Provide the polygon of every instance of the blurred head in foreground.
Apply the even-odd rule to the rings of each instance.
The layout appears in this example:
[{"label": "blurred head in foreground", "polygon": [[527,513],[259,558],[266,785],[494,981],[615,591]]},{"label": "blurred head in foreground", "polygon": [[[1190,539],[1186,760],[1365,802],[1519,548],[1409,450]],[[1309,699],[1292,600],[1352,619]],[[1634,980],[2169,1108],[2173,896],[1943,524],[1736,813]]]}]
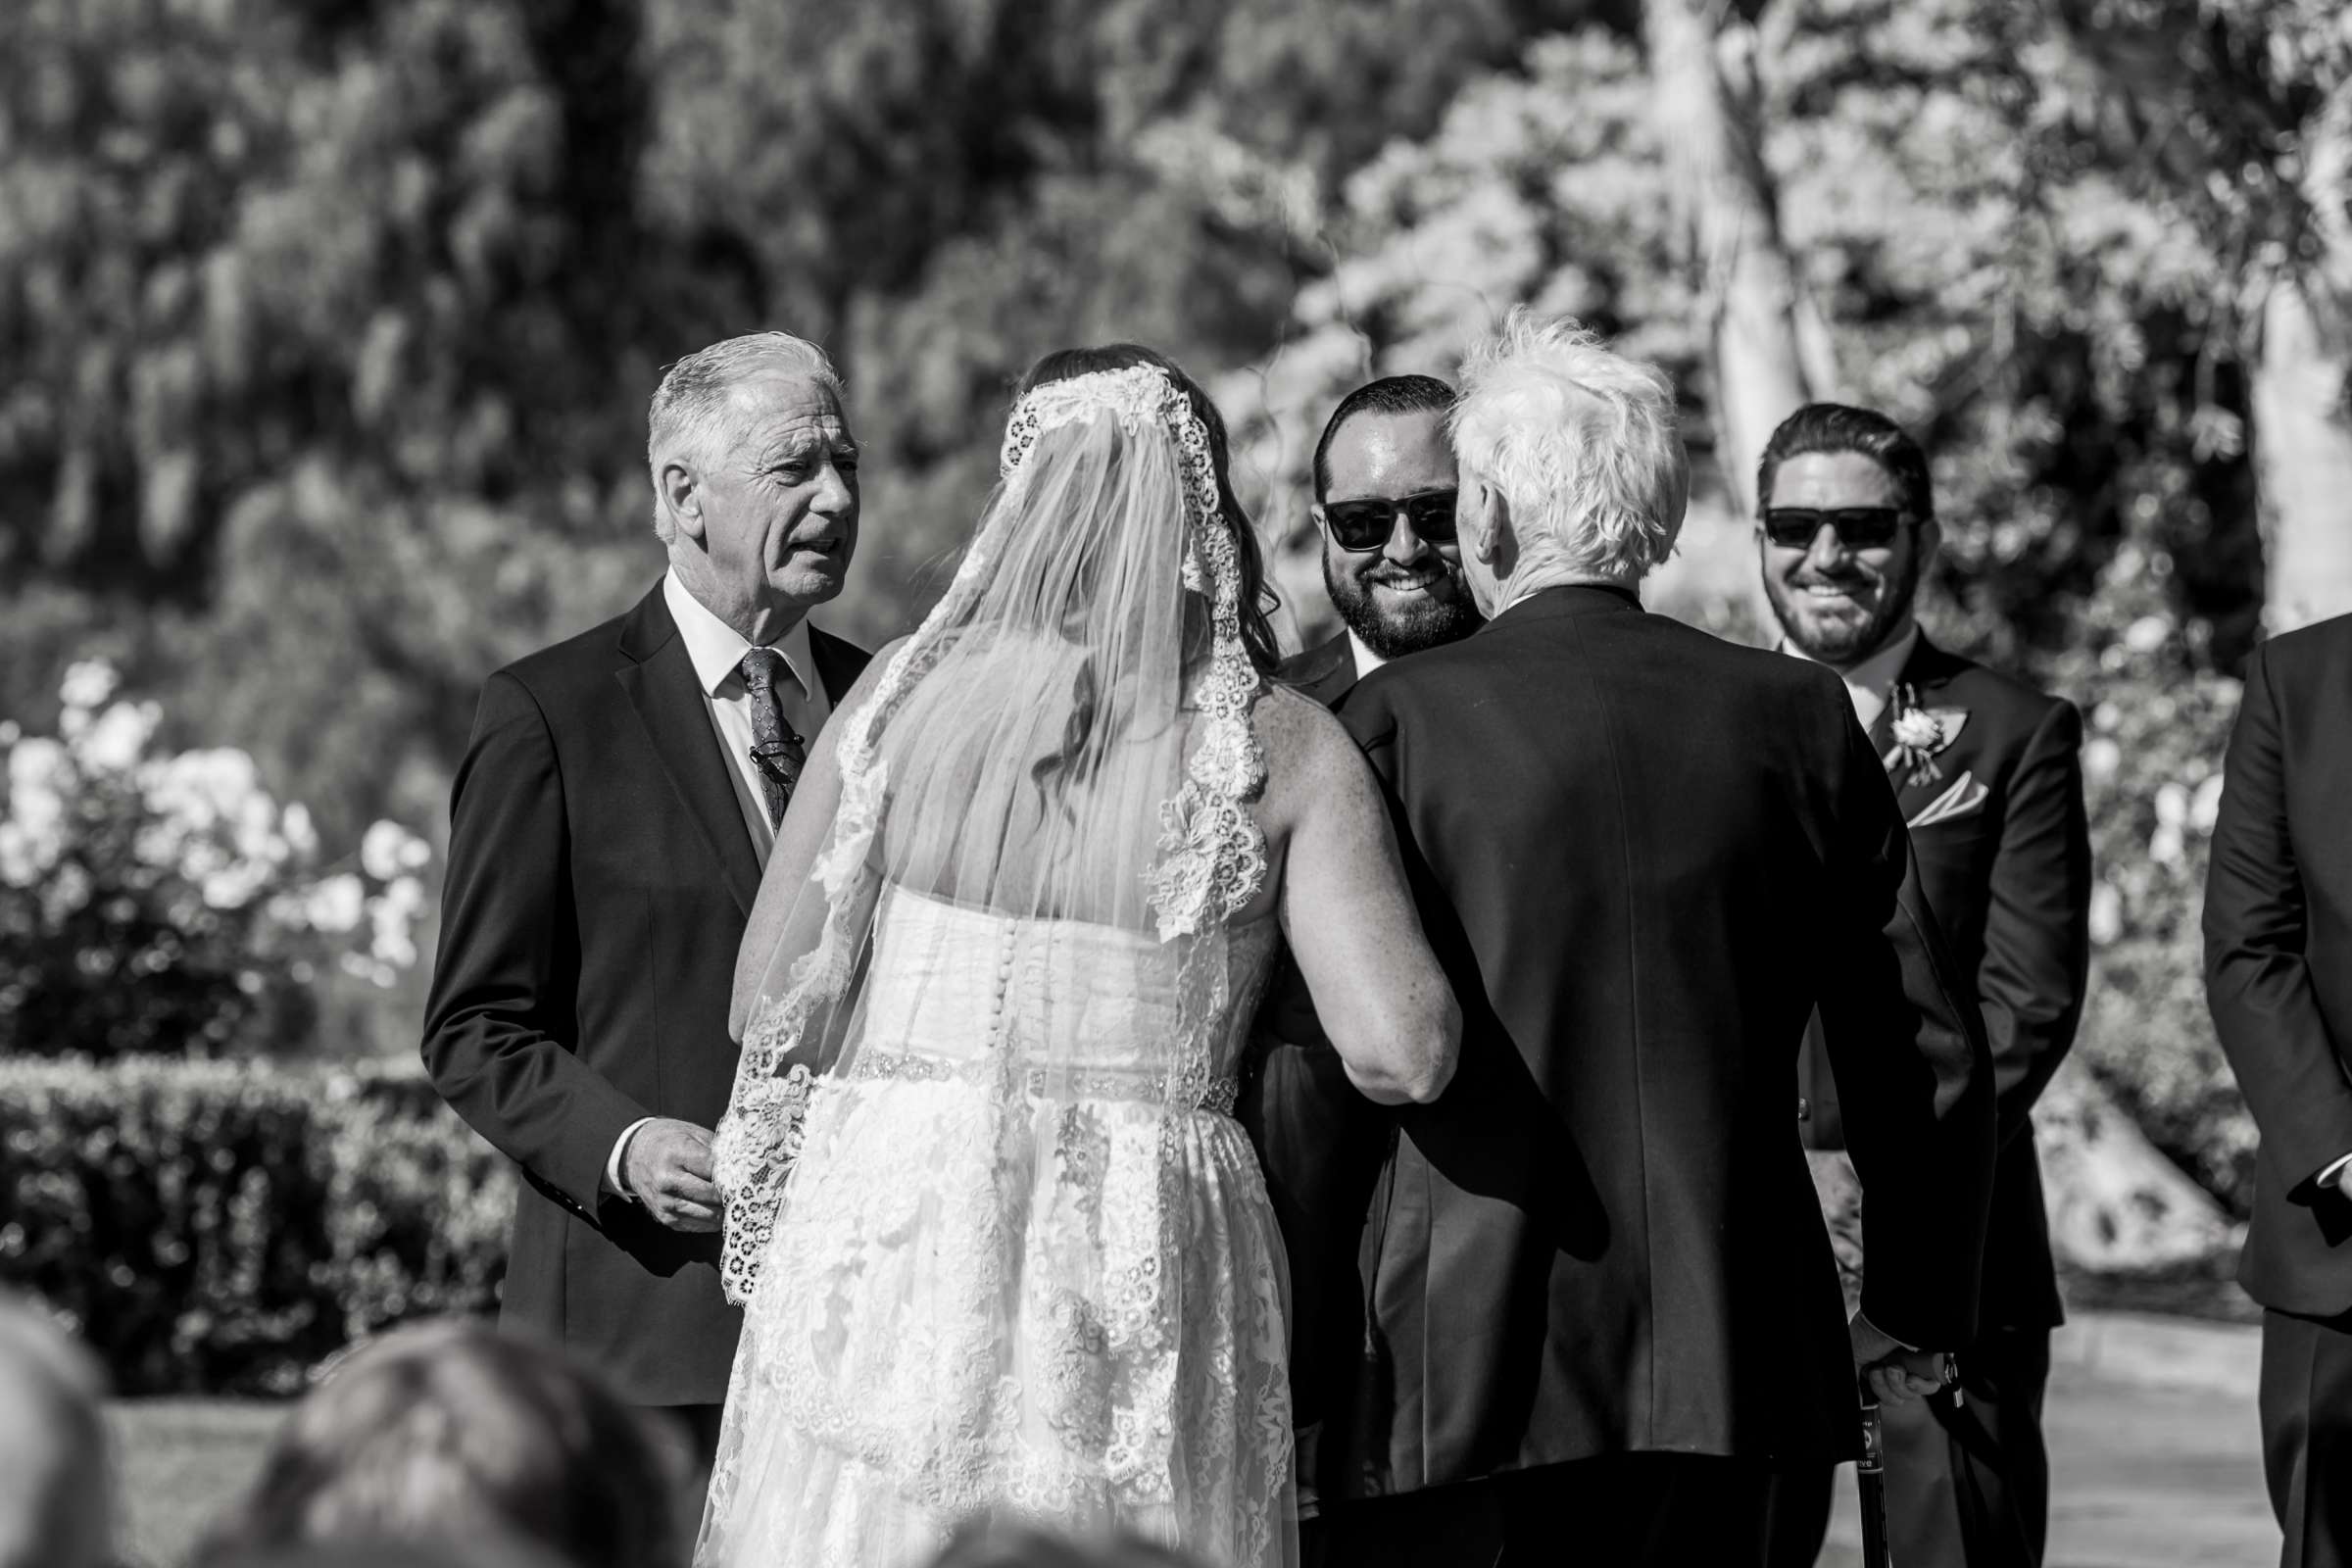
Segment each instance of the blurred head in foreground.
[{"label": "blurred head in foreground", "polygon": [[965,1522],[929,1568],[1200,1568],[1196,1560],[1171,1548],[1129,1536],[1083,1542],[1021,1522],[981,1516]]},{"label": "blurred head in foreground", "polygon": [[1490,618],[1540,589],[1575,582],[1632,588],[1669,557],[1683,524],[1689,494],[1689,469],[1672,384],[1655,367],[1621,356],[1571,318],[1544,319],[1517,306],[1493,334],[1472,344],[1460,368],[1460,393],[1450,416],[1450,433],[1460,469],[1459,532],[1462,563],[1480,609]]},{"label": "blurred head in foreground", "polygon": [[50,1319],[15,1297],[0,1294],[0,1568],[97,1568],[110,1560],[108,1466],[100,1400],[104,1380],[96,1361]]},{"label": "blurred head in foreground", "polygon": [[557,1352],[476,1322],[453,1319],[400,1329],[352,1355],[289,1416],[249,1494],[217,1531],[198,1561],[216,1565],[266,1550],[318,1543],[389,1541],[468,1548],[506,1539],[536,1546],[578,1568],[666,1568],[683,1560],[685,1540],[677,1510],[683,1461],[673,1443],[601,1382]]}]

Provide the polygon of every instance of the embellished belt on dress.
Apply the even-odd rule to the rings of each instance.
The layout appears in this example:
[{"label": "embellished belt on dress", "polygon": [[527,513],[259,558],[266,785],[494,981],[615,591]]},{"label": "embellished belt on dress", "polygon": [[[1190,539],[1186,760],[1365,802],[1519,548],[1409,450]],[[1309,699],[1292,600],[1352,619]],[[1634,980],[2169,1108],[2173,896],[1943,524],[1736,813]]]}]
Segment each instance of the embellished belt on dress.
[{"label": "embellished belt on dress", "polygon": [[[1022,1069],[1027,1094],[1034,1099],[1048,1098],[1053,1082],[1058,1078],[1060,1095],[1075,1098],[1159,1103],[1230,1116],[1235,1112],[1239,1087],[1237,1078],[1193,1071],[1180,1072],[1172,1083],[1167,1076],[1148,1068],[1090,1067],[1056,1072],[1041,1066]],[[904,1052],[867,1050],[858,1054],[848,1075],[852,1080],[890,1079],[908,1081],[985,1083],[1003,1069],[990,1058],[954,1058]]]}]

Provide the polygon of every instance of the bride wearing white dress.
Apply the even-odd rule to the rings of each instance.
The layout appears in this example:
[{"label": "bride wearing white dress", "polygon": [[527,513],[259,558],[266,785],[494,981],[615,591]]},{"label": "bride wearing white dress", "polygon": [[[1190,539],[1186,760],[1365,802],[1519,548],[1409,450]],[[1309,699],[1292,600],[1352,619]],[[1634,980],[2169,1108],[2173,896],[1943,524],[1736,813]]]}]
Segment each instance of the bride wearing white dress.
[{"label": "bride wearing white dress", "polygon": [[1238,1060],[1272,956],[1286,935],[1351,1079],[1382,1102],[1434,1099],[1451,1071],[1459,1018],[1419,928],[1375,781],[1335,719],[1267,680],[1274,657],[1255,540],[1226,482],[1224,429],[1197,385],[1151,350],[1118,347],[1052,355],[1031,371],[1005,432],[1001,480],[949,592],[914,634],[883,652],[815,744],[779,834],[736,972],[741,1068],[712,1151],[725,1202],[724,1282],[747,1313],[697,1554],[701,1568],[913,1568],[972,1510],[1007,1509],[1078,1531],[1122,1527],[1240,1568],[1295,1559],[1283,1256],[1257,1161],[1232,1112]]}]

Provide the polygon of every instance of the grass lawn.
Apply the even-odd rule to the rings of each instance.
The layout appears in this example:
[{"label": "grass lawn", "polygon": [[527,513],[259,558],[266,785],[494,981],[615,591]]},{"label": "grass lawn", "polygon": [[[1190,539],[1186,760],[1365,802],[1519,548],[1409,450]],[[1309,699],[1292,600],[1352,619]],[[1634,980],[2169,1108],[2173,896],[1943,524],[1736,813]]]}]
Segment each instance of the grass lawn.
[{"label": "grass lawn", "polygon": [[[2217,1564],[2261,1568],[2277,1560],[2278,1539],[2264,1494],[2252,1395],[2227,1396],[2193,1389],[2157,1387],[2063,1363],[2053,1373],[2046,1411],[2053,1473],[2050,1568],[2181,1568]],[[251,1479],[287,1405],[272,1402],[183,1399],[117,1402],[109,1410],[126,1517],[122,1545],[133,1568],[178,1568],[200,1533]],[[1851,1568],[1860,1562],[1850,1468],[1841,1470],[1838,1509],[1822,1568]]]},{"label": "grass lawn", "polygon": [[123,1517],[119,1544],[124,1562],[136,1568],[178,1568],[200,1534],[256,1474],[266,1447],[290,1405],[281,1402],[197,1399],[150,1399],[113,1402],[107,1410]]}]

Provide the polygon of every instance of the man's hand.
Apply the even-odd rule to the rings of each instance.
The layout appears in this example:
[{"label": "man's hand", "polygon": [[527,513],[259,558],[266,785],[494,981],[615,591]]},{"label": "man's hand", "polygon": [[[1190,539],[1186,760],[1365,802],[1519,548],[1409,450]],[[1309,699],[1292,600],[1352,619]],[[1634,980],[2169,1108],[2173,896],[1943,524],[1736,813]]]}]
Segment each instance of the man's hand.
[{"label": "man's hand", "polygon": [[706,1234],[720,1229],[720,1194],[712,1184],[711,1132],[676,1118],[656,1118],[640,1127],[629,1140],[622,1161],[624,1182],[629,1191],[662,1226],[681,1232]]},{"label": "man's hand", "polygon": [[1849,1328],[1856,1370],[1865,1379],[1882,1404],[1898,1405],[1941,1391],[1946,1386],[1942,1373],[1946,1359],[1938,1352],[1908,1350],[1875,1327],[1857,1310],[1850,1319]]}]

